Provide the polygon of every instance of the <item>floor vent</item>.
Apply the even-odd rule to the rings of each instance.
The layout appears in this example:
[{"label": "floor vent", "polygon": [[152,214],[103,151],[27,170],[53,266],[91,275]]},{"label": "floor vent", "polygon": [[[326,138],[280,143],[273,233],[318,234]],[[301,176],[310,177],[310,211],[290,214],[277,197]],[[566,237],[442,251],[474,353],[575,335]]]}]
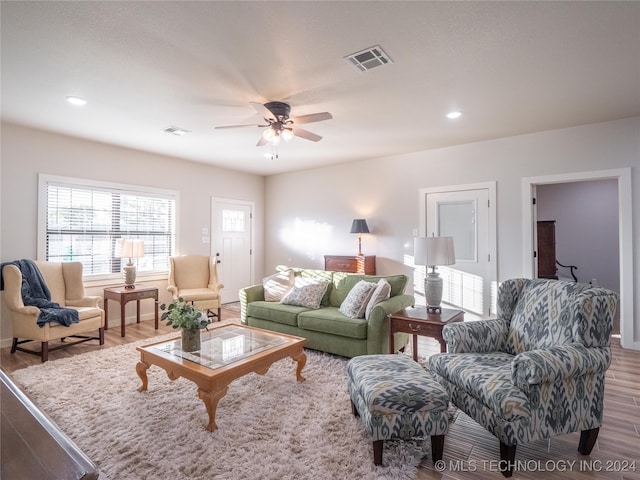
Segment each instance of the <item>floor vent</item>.
[{"label": "floor vent", "polygon": [[376,45],[365,50],[346,56],[345,59],[360,71],[367,71],[372,69],[392,62],[388,55],[384,52],[380,46]]}]

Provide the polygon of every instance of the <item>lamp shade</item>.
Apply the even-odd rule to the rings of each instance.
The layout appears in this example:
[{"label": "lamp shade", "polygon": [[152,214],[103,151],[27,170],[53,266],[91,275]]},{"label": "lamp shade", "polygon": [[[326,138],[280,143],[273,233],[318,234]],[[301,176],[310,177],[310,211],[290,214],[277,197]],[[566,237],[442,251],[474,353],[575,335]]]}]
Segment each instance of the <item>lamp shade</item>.
[{"label": "lamp shade", "polygon": [[368,227],[367,223],[365,219],[354,219],[351,228],[350,233],[370,233]]},{"label": "lamp shade", "polygon": [[116,239],[114,257],[119,258],[140,258],[144,256],[144,241],[139,239]]},{"label": "lamp shade", "polygon": [[414,264],[419,265],[437,266],[440,265],[450,265],[455,264],[455,259],[453,237],[418,237],[414,239]]}]

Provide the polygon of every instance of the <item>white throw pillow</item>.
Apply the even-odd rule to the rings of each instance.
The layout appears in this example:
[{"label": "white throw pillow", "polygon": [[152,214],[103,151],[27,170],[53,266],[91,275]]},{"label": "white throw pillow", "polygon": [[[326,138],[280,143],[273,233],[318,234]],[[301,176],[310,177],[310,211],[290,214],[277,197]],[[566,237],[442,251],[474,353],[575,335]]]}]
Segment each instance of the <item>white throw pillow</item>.
[{"label": "white throw pillow", "polygon": [[287,293],[281,301],[282,304],[301,306],[314,309],[319,308],[323,297],[329,285],[327,280],[300,277],[296,277],[293,288]]},{"label": "white throw pillow", "polygon": [[265,301],[272,302],[279,302],[290,291],[294,284],[294,279],[295,275],[293,270],[288,270],[276,273],[263,279],[264,297]]},{"label": "white throw pillow", "polygon": [[380,279],[375,288],[366,306],[365,313],[365,318],[368,320],[371,310],[379,303],[390,298],[391,286],[389,282],[385,279]]},{"label": "white throw pillow", "polygon": [[363,318],[368,301],[377,284],[361,280],[354,286],[340,306],[339,311],[344,315],[350,318]]}]

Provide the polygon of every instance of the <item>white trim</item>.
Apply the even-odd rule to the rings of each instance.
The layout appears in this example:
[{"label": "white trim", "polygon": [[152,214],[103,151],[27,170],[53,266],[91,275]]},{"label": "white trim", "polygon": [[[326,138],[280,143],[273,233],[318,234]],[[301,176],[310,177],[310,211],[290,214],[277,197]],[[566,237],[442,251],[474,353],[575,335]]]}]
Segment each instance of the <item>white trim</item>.
[{"label": "white trim", "polygon": [[[611,179],[616,179],[618,183],[619,221],[619,247],[620,253],[619,260],[620,282],[620,325],[621,347],[640,351],[640,342],[634,341],[634,289],[633,266],[633,239],[632,224],[633,214],[631,168],[569,173],[565,174],[522,178],[522,220],[523,242],[523,276],[533,278],[535,269],[533,254],[534,249],[533,237],[534,233],[533,222],[533,208],[531,200],[535,185],[561,183],[567,183],[592,180]],[[528,251],[531,255],[527,256]]]}]

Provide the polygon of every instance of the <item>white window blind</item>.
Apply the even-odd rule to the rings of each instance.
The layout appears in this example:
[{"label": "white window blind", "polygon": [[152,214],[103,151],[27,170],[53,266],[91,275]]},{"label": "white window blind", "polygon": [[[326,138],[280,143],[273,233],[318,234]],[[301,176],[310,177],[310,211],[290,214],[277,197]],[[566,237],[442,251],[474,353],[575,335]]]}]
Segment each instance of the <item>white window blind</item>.
[{"label": "white window blind", "polygon": [[46,256],[47,261],[79,261],[83,263],[84,276],[106,275],[120,272],[128,259],[114,257],[116,239],[140,239],[144,241],[144,257],[132,259],[140,276],[147,272],[168,272],[168,259],[175,251],[175,199],[174,195],[144,191],[135,191],[135,187],[125,188],[115,186],[95,185],[46,180],[41,186],[45,194],[46,221],[45,230]]}]

